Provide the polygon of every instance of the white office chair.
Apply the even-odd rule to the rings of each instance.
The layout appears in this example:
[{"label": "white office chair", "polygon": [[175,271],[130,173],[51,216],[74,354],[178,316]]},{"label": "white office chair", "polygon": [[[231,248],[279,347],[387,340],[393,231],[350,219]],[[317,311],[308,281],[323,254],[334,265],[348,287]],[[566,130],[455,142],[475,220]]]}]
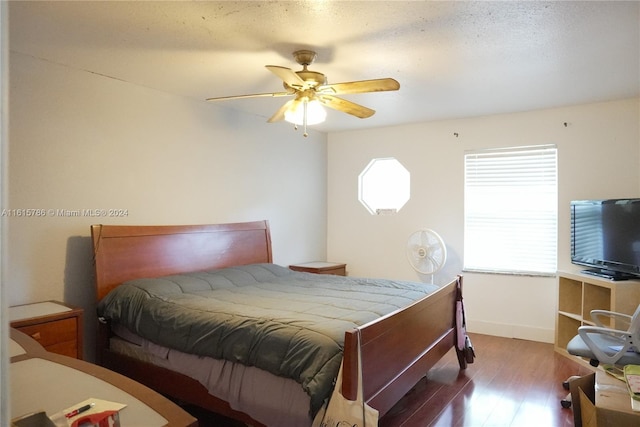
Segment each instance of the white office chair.
[{"label": "white office chair", "polygon": [[[567,350],[569,354],[589,359],[592,366],[596,367],[601,363],[615,365],[640,364],[640,304],[632,316],[620,313],[604,310],[593,310],[589,313],[595,326],[582,326],[578,328],[578,333],[567,345]],[[618,326],[625,329],[615,329],[605,326],[603,322],[604,318],[616,321]],[[561,400],[561,404],[565,409],[571,406],[571,394]],[[563,384],[564,388],[568,390],[570,381],[573,377],[566,380]]]},{"label": "white office chair", "polygon": [[[595,326],[582,326],[578,328],[578,334],[568,343],[567,348],[568,353],[590,359],[591,366],[596,366],[600,363],[620,365],[635,364],[640,364],[640,304],[632,316],[604,310],[592,310],[590,314]],[[616,329],[605,326],[603,320],[610,319],[616,321],[618,326],[627,329]]]}]

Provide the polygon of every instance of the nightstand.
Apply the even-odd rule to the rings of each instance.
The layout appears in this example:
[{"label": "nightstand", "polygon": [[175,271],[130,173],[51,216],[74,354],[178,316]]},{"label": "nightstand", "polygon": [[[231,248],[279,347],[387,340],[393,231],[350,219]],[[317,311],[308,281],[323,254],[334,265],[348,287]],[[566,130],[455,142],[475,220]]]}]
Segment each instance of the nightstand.
[{"label": "nightstand", "polygon": [[346,264],[341,263],[325,262],[312,262],[290,265],[289,268],[295,271],[306,272],[318,274],[330,274],[335,275],[346,276]]},{"label": "nightstand", "polygon": [[83,332],[83,309],[75,307],[56,301],[46,301],[37,303],[14,306],[8,308],[10,326],[32,337],[44,347],[47,351],[72,357],[79,359],[83,358],[82,336]]}]

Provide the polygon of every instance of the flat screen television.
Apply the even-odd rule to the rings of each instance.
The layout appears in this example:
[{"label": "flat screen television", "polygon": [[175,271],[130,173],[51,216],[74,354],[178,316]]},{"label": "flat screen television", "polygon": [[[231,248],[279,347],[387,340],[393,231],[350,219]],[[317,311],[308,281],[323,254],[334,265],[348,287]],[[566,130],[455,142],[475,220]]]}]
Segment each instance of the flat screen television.
[{"label": "flat screen television", "polygon": [[610,199],[608,200],[584,200],[571,202],[571,261],[575,264],[590,267],[584,273],[592,274],[612,280],[622,280],[632,278],[640,278],[640,199]]}]

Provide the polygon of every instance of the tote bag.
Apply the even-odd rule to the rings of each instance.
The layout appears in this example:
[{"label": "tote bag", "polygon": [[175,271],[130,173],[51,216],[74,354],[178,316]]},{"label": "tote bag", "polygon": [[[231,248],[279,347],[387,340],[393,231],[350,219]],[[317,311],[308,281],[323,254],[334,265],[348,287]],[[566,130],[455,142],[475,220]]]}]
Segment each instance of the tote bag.
[{"label": "tote bag", "polygon": [[456,333],[457,337],[457,349],[461,351],[466,362],[467,363],[474,363],[475,351],[466,330],[466,323],[465,312],[461,290],[459,282],[457,290],[456,305],[456,325],[457,329]]},{"label": "tote bag", "polygon": [[342,394],[342,377],[343,367],[341,363],[333,393],[332,394],[325,410],[321,410],[314,420],[312,427],[377,427],[379,414],[377,410],[367,405],[364,400],[363,393],[360,344],[360,331],[358,328],[357,332],[358,344],[358,383],[356,400],[351,401],[345,398]]}]

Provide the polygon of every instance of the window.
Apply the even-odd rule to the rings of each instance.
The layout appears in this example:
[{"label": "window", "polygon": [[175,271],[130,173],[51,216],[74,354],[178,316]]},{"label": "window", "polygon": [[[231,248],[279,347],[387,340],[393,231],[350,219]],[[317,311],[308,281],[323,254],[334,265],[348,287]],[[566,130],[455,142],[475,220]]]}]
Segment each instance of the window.
[{"label": "window", "polygon": [[400,210],[410,198],[410,174],[399,161],[394,158],[378,158],[372,160],[362,172],[359,176],[359,200],[371,214],[393,214]]},{"label": "window", "polygon": [[470,271],[496,272],[522,274],[555,274],[557,261],[557,149],[554,145],[537,146],[468,152],[465,157],[464,232],[464,269]]}]

